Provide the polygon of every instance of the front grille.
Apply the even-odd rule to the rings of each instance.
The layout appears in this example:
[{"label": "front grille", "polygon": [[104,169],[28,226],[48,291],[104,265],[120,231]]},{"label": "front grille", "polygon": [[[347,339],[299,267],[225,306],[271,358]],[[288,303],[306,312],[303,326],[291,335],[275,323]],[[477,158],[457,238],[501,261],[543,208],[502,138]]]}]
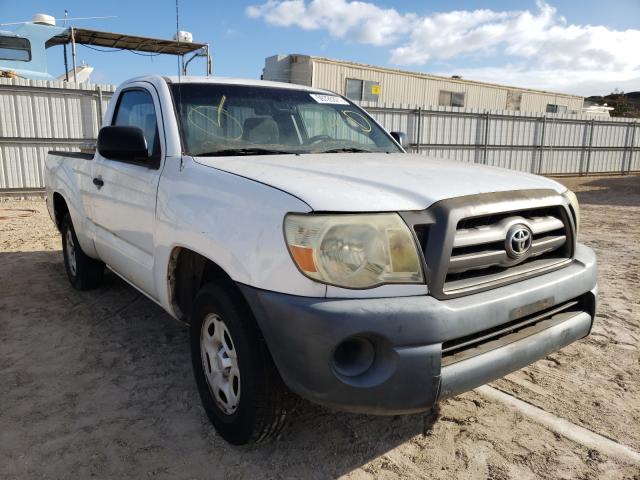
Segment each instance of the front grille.
[{"label": "front grille", "polygon": [[586,311],[592,314],[589,307],[588,300],[584,295],[569,301],[543,310],[495,327],[474,333],[469,335],[442,343],[442,365],[446,366],[487,352],[527,337],[561,322],[565,321],[578,313]]},{"label": "front grille", "polygon": [[[424,211],[400,212],[404,220],[415,231],[416,242],[421,246],[427,283],[430,295],[440,299],[448,299],[470,294],[526,279],[568,265],[573,257],[575,245],[574,227],[569,204],[566,198],[553,190],[537,189],[478,194],[441,200]],[[524,228],[531,242],[524,252],[516,252],[512,241],[514,236]]]},{"label": "front grille", "polygon": [[[570,258],[572,252],[571,245],[571,226],[567,219],[566,213],[561,206],[512,212],[507,212],[460,220],[455,231],[444,287],[445,292],[472,288],[478,285],[542,268],[546,268]],[[507,249],[507,236],[510,229],[527,226],[532,235],[530,247],[523,256],[514,258]]]}]

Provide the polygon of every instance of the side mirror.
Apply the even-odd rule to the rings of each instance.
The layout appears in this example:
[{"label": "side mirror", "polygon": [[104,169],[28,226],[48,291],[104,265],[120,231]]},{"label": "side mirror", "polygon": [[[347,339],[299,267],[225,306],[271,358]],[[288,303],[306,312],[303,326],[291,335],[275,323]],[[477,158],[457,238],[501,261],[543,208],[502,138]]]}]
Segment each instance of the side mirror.
[{"label": "side mirror", "polygon": [[402,148],[406,149],[409,145],[407,134],[404,132],[390,132],[390,134],[402,147]]},{"label": "side mirror", "polygon": [[104,157],[110,159],[138,163],[148,163],[151,159],[148,153],[147,143],[143,131],[139,127],[129,126],[105,126],[100,129],[97,142],[97,151]]}]

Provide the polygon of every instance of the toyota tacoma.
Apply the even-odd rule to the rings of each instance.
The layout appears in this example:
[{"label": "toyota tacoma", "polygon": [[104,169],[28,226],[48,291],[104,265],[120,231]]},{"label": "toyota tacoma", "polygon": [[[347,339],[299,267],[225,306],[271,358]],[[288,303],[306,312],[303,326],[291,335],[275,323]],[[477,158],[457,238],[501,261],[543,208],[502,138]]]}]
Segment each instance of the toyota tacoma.
[{"label": "toyota tacoma", "polygon": [[235,445],[274,437],[281,429],[298,396],[342,411],[390,415],[431,411],[438,402],[515,371],[589,334],[594,319],[597,290],[596,260],[592,250],[576,241],[581,217],[575,195],[555,181],[531,174],[405,153],[406,134],[387,132],[359,106],[334,93],[290,84],[218,78],[144,76],[127,81],[115,91],[99,134],[95,152],[49,152],[45,170],[48,209],[61,234],[66,272],[73,287],[83,290],[99,286],[106,267],[189,327],[193,369],[204,409],[221,436]]}]

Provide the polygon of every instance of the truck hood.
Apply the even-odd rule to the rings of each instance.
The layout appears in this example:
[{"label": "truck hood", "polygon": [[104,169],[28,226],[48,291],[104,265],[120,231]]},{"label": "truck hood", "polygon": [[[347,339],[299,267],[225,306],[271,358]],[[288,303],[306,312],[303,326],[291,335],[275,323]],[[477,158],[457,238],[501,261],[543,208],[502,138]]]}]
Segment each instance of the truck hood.
[{"label": "truck hood", "polygon": [[304,201],[314,210],[347,212],[421,210],[440,200],[467,195],[525,189],[552,189],[561,193],[567,189],[561,184],[543,177],[516,171],[409,154],[361,153],[330,154],[277,155],[221,157],[198,157],[194,160],[201,164],[242,176],[274,187],[289,193]]}]

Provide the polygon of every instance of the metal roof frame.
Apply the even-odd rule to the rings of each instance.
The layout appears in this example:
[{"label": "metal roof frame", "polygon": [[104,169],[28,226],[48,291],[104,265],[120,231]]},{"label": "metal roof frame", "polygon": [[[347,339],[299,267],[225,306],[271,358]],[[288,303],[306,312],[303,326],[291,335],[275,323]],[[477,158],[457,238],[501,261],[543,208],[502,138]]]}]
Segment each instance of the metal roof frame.
[{"label": "metal roof frame", "polygon": [[148,37],[95,30],[82,28],[70,27],[64,32],[51,38],[46,43],[47,48],[58,45],[64,45],[75,42],[76,44],[91,45],[108,48],[137,51],[152,53],[178,55],[184,55],[207,47],[207,44],[199,43],[183,42],[176,40],[170,40]]},{"label": "metal roof frame", "polygon": [[204,43],[187,42],[176,40],[170,40],[89,29],[70,27],[60,34],[53,36],[46,43],[44,47],[48,48],[59,45],[63,45],[65,49],[65,70],[69,70],[66,64],[66,46],[71,43],[74,74],[76,66],[76,45],[81,44],[134,52],[145,52],[151,54],[162,54],[175,55],[183,57],[191,52],[195,55],[182,65],[185,76],[188,63],[196,56],[201,55],[207,57],[207,74],[211,75],[212,65],[209,45]]}]

